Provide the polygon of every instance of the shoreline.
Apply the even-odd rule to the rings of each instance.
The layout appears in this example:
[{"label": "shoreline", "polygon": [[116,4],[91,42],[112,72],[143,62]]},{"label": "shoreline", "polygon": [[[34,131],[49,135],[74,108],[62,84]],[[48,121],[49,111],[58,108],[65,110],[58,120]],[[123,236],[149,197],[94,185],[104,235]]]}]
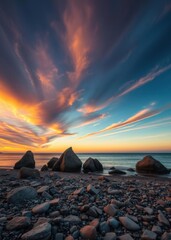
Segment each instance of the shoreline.
[{"label": "shoreline", "polygon": [[[169,238],[164,238],[167,234],[171,235],[170,231],[171,221],[171,183],[170,179],[137,175],[133,176],[113,175],[105,176],[101,174],[92,174],[48,171],[40,172],[40,177],[36,178],[19,178],[19,174],[20,170],[8,169],[0,169],[0,184],[1,182],[0,193],[1,197],[0,204],[1,211],[0,216],[0,236],[2,240],[15,239],[27,240],[36,239],[49,239],[53,240],[57,239],[68,240],[87,239],[96,240],[117,239],[121,240],[129,239],[134,240],[143,239],[142,236],[147,234],[156,236],[155,240],[164,239],[171,239]],[[108,238],[110,234],[114,238]],[[41,238],[43,233],[45,237]]]}]

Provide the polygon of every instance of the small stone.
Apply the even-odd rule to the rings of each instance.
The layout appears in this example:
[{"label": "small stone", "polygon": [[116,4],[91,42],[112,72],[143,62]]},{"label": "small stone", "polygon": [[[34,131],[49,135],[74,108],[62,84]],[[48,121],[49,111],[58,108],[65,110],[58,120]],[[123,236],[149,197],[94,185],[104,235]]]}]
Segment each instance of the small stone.
[{"label": "small stone", "polygon": [[46,186],[41,186],[37,191],[38,194],[42,194],[44,192],[49,190],[49,186],[45,185]]},{"label": "small stone", "polygon": [[104,207],[104,212],[110,216],[114,217],[112,216],[116,215],[117,211],[117,210],[114,206],[113,204],[108,204],[108,205]]},{"label": "small stone", "polygon": [[165,225],[170,226],[170,224],[168,220],[161,211],[159,211],[158,218],[159,222]]},{"label": "small stone", "polygon": [[64,237],[63,233],[57,233],[55,236],[55,240],[63,240],[64,238]]},{"label": "small stone", "polygon": [[91,193],[92,194],[97,195],[99,192],[99,190],[95,188],[95,187],[90,184],[87,186],[87,192]]},{"label": "small stone", "polygon": [[105,221],[103,222],[101,222],[99,226],[99,229],[102,234],[107,234],[105,233],[110,232],[110,228],[107,222]]},{"label": "small stone", "polygon": [[135,240],[129,235],[131,234],[125,234],[121,236],[119,236],[119,239],[121,240]]},{"label": "small stone", "polygon": [[109,232],[107,233],[106,233],[103,239],[104,240],[116,240],[116,234],[113,232]]},{"label": "small stone", "polygon": [[80,223],[81,221],[81,219],[77,216],[73,215],[69,215],[63,219],[65,223],[66,222],[73,223],[73,224],[76,223]]},{"label": "small stone", "polygon": [[84,193],[85,189],[83,187],[81,188],[76,190],[71,194],[76,195],[82,195]]},{"label": "small stone", "polygon": [[99,225],[99,219],[95,218],[97,219],[92,220],[89,224],[89,225],[93,226],[97,229]]},{"label": "small stone", "polygon": [[73,235],[70,235],[66,237],[65,240],[73,240],[75,239],[71,236]]},{"label": "small stone", "polygon": [[160,234],[162,231],[161,227],[159,226],[154,225],[152,228],[152,232],[154,232]]},{"label": "small stone", "polygon": [[122,224],[126,229],[130,230],[135,231],[140,229],[140,226],[129,218],[127,217],[119,217],[119,219]]},{"label": "small stone", "polygon": [[35,227],[21,236],[21,239],[24,240],[46,240],[50,239],[51,235],[51,224],[47,223],[42,223],[44,224],[41,224]]},{"label": "small stone", "polygon": [[28,228],[26,227],[30,226],[31,222],[30,223],[30,218],[26,217],[14,217],[13,219],[9,221],[6,225],[6,229],[9,231],[18,230],[25,228]]},{"label": "small stone", "polygon": [[161,238],[161,240],[171,240],[171,231],[170,233],[164,232]]},{"label": "small stone", "polygon": [[54,199],[49,202],[51,206],[55,206],[58,205],[59,201],[59,198],[56,198]]},{"label": "small stone", "polygon": [[23,187],[19,187],[14,189],[8,193],[7,198],[8,202],[16,204],[25,202],[27,200],[31,200],[36,198],[37,196],[37,192],[33,187],[25,186]]},{"label": "small stone", "polygon": [[114,217],[113,219],[112,217],[108,219],[107,222],[112,229],[114,229],[118,228],[119,224],[120,224],[119,221],[117,221]]},{"label": "small stone", "polygon": [[42,213],[47,212],[50,206],[50,203],[48,202],[46,202],[35,206],[32,210],[33,215],[34,214],[38,214]]},{"label": "small stone", "polygon": [[50,221],[48,219],[44,217],[40,217],[40,219],[39,217],[37,221],[34,225],[34,227],[38,227],[36,226],[40,225],[44,223],[48,223]]},{"label": "small stone", "polygon": [[149,214],[149,215],[153,214],[153,209],[149,207],[145,207],[144,210],[144,212]]},{"label": "small stone", "polygon": [[80,229],[80,232],[81,236],[83,239],[96,240],[97,235],[96,228],[92,226],[88,225],[84,226],[84,227]]},{"label": "small stone", "polygon": [[153,232],[148,230],[144,230],[142,235],[141,238],[143,240],[155,240],[157,236],[157,234]]}]

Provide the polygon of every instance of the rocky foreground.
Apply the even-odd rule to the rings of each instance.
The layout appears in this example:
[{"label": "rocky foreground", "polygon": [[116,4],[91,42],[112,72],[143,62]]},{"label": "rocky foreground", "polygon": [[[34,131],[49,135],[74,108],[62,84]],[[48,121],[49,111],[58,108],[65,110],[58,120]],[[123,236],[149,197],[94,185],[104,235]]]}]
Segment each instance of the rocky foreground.
[{"label": "rocky foreground", "polygon": [[90,239],[97,239],[112,240],[116,239],[125,240],[137,239],[148,240],[159,239],[166,240],[171,239],[171,180],[159,178],[131,177],[112,176],[110,177],[98,176],[87,174],[55,172],[49,171],[45,172],[41,172],[41,177],[33,179],[20,179],[18,176],[20,170],[0,170],[0,239],[7,240],[14,240],[18,239],[25,240],[46,240],[51,239],[55,240]]}]

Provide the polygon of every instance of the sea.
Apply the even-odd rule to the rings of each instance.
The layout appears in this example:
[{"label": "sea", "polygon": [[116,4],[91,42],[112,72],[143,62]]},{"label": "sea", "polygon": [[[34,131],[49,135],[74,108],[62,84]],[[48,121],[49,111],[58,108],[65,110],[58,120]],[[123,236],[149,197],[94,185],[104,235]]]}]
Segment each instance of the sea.
[{"label": "sea", "polygon": [[[113,167],[126,171],[127,174],[131,175],[135,175],[136,173],[137,172],[133,172],[127,171],[128,168],[132,168],[135,169],[135,166],[137,162],[147,155],[150,155],[161,162],[163,165],[170,169],[171,169],[171,153],[79,153],[78,156],[81,160],[83,164],[89,157],[90,157],[98,159],[102,164],[104,168],[104,174],[108,174],[108,170],[112,167]],[[0,153],[0,168],[8,169],[12,169],[16,161],[17,162],[23,155],[23,153]],[[53,157],[60,157],[61,153],[34,153],[34,156],[36,164],[36,168],[41,169],[41,167],[45,164]],[[170,174],[166,176],[170,178],[171,178],[171,174]]]}]

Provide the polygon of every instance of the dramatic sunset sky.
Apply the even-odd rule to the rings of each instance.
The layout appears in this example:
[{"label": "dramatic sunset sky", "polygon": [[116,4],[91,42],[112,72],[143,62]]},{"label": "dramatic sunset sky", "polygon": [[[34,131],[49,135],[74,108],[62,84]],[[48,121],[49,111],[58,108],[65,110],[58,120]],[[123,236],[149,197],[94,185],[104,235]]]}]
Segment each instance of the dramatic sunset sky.
[{"label": "dramatic sunset sky", "polygon": [[60,152],[71,146],[78,152],[171,152],[171,0],[144,0],[140,1],[134,0],[66,0],[5,0],[0,2],[0,151],[5,152],[23,151],[29,149],[35,152]]}]

